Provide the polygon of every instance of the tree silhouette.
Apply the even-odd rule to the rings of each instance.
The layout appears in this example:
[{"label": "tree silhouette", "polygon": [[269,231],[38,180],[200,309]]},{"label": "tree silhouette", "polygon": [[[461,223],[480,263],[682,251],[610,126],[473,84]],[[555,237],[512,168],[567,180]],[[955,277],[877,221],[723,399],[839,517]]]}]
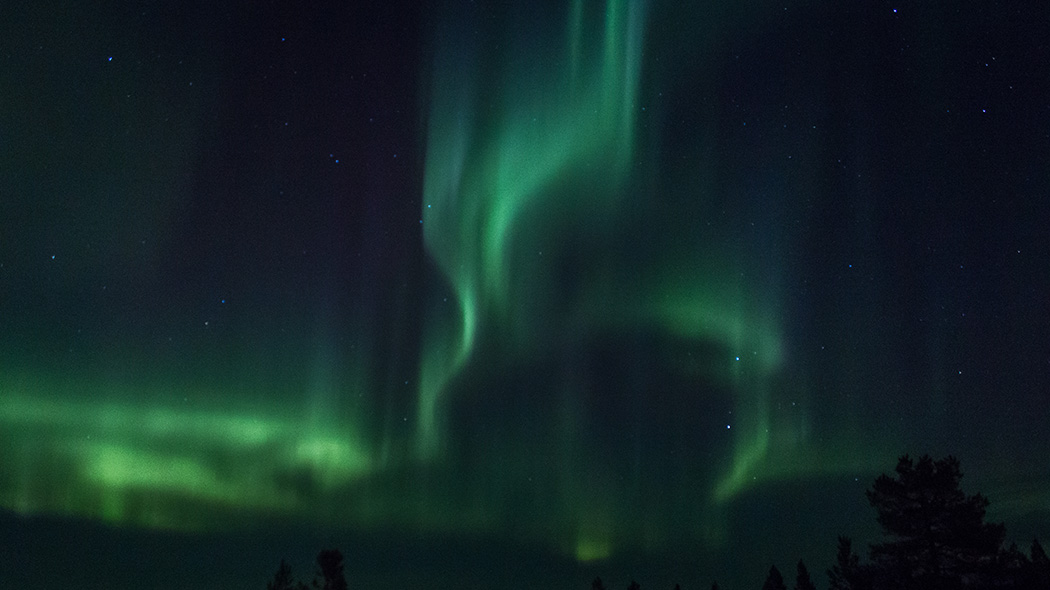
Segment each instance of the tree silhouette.
[{"label": "tree silhouette", "polygon": [[605,587],[600,577],[596,577],[592,582],[592,590],[605,590]]},{"label": "tree silhouette", "polygon": [[773,565],[770,569],[769,573],[765,582],[763,585],[763,590],[787,590],[782,576],[778,569]]},{"label": "tree silhouette", "polygon": [[1032,588],[1050,588],[1050,560],[1042,546],[1036,538],[1032,543],[1030,550],[1030,558],[1027,567],[1027,578],[1030,580]]},{"label": "tree silhouette", "polygon": [[1050,566],[1050,561],[1044,549],[1037,539],[1034,539],[1030,549],[1030,559],[1033,563]]},{"label": "tree silhouette", "polygon": [[628,586],[628,590],[640,590],[640,586],[636,581],[632,580]]},{"label": "tree silhouette", "polygon": [[720,590],[717,581],[716,581],[714,582],[713,582],[711,590]]},{"label": "tree silhouette", "polygon": [[795,590],[816,590],[808,571],[803,561],[799,560],[797,567],[797,575],[796,579]]},{"label": "tree silhouette", "polygon": [[1016,543],[1011,543],[1010,547],[1000,554],[999,573],[1003,588],[1027,588],[1035,586],[1028,578],[1031,572],[1030,562],[1028,558],[1018,547]]},{"label": "tree silhouette", "polygon": [[313,583],[314,587],[321,590],[347,590],[348,586],[344,575],[343,556],[338,549],[331,549],[329,550],[322,550],[318,555],[316,559],[319,571]]},{"label": "tree silhouette", "polygon": [[867,582],[866,572],[860,564],[858,555],[853,552],[851,538],[840,536],[838,540],[838,550],[836,558],[836,563],[827,573],[829,580],[829,590],[867,590],[870,586]]},{"label": "tree silhouette", "polygon": [[966,496],[959,487],[962,475],[957,460],[952,456],[935,461],[927,455],[915,463],[906,455],[899,459],[895,477],[881,475],[867,494],[870,503],[876,509],[878,523],[893,540],[872,546],[871,555],[875,566],[877,586],[881,588],[936,590],[968,587],[985,583],[996,561],[1005,533],[1002,524],[990,524],[983,522],[989,501],[980,494]]},{"label": "tree silhouette", "polygon": [[273,580],[267,583],[267,590],[305,590],[306,586],[302,583],[294,580],[290,566],[283,558],[278,569],[275,573]]}]

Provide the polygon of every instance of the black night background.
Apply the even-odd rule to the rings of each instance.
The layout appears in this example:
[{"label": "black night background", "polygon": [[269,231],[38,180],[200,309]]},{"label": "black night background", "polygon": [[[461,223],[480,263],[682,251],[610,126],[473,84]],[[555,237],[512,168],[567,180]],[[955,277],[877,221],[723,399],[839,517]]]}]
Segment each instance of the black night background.
[{"label": "black night background", "polygon": [[880,533],[864,492],[904,454],[958,457],[965,491],[989,497],[988,520],[1006,524],[1006,543],[1050,537],[1050,4],[1021,1],[752,2],[635,0],[347,2],[42,2],[14,0],[0,5],[0,588],[262,589],[283,557],[305,577],[319,548],[340,547],[351,588],[588,588],[597,574],[611,587],[759,588],[772,563],[787,573],[803,558],[822,589],[841,534],[862,552]]}]

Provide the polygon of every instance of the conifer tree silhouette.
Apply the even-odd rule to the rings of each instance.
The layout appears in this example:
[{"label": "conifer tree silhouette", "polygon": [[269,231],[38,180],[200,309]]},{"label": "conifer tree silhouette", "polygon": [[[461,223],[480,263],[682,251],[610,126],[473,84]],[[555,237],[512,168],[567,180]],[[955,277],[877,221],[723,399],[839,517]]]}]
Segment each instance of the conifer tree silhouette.
[{"label": "conifer tree silhouette", "polygon": [[267,590],[305,590],[306,586],[300,582],[295,581],[293,577],[290,565],[282,558],[277,572],[275,572],[273,580],[267,583]]},{"label": "conifer tree silhouette", "polygon": [[794,589],[797,590],[816,590],[808,571],[803,561],[799,560],[797,567],[796,583]]},{"label": "conifer tree silhouette", "polygon": [[827,570],[827,575],[829,579],[829,590],[866,590],[870,587],[867,583],[866,570],[860,565],[859,556],[853,552],[851,538],[839,536],[836,563],[831,569]]},{"label": "conifer tree silhouette", "polygon": [[1050,565],[1050,561],[1044,549],[1038,540],[1034,538],[1030,550],[1030,558],[1033,563],[1040,564],[1046,564]]},{"label": "conifer tree silhouette", "polygon": [[999,575],[1002,586],[1006,588],[1028,588],[1034,585],[1028,578],[1031,573],[1030,560],[1018,547],[1014,541],[1011,546],[1000,554]]},{"label": "conifer tree silhouette", "polygon": [[629,585],[627,590],[640,590],[640,586],[636,581],[632,580]]},{"label": "conifer tree silhouette", "polygon": [[1030,579],[1033,588],[1050,588],[1050,560],[1038,539],[1034,539],[1030,549],[1030,555],[1028,568],[1029,572],[1028,578]]},{"label": "conifer tree silhouette", "polygon": [[592,582],[592,590],[605,590],[605,587],[600,577],[596,577]]},{"label": "conifer tree silhouette", "polygon": [[787,590],[782,576],[778,569],[773,565],[770,570],[762,590]]}]

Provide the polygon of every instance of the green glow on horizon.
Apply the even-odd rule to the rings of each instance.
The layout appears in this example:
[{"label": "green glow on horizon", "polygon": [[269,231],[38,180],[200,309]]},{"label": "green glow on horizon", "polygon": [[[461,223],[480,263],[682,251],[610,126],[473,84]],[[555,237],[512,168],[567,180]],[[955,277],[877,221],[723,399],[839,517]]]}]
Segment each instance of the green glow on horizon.
[{"label": "green glow on horizon", "polygon": [[[302,417],[254,409],[242,414],[121,401],[82,400],[50,385],[44,394],[1,384],[0,427],[24,449],[21,460],[7,461],[0,483],[0,504],[22,513],[53,512],[82,514],[112,523],[178,529],[207,528],[207,519],[179,518],[180,506],[196,504],[240,509],[249,508],[295,513],[302,509],[302,493],[321,494],[335,491],[375,471],[371,450],[342,427],[304,428]],[[46,443],[31,440],[46,433]]]}]

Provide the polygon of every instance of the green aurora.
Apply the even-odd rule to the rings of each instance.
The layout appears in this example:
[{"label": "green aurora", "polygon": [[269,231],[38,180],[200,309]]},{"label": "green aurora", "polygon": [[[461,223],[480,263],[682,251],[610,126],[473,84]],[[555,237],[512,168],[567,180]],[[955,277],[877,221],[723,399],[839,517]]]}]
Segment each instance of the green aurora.
[{"label": "green aurora", "polygon": [[[506,528],[509,514],[523,508],[532,522],[520,534],[549,542],[582,560],[602,558],[634,542],[656,550],[683,529],[704,543],[716,543],[726,534],[718,507],[761,479],[788,478],[813,469],[804,443],[805,415],[781,425],[771,421],[772,388],[782,360],[775,290],[762,292],[734,270],[752,254],[714,245],[702,234],[626,259],[624,233],[636,240],[659,242],[665,227],[632,224],[639,211],[651,215],[659,170],[637,164],[653,159],[639,129],[645,97],[641,90],[648,6],[643,2],[574,3],[557,19],[563,26],[535,30],[519,24],[537,16],[510,8],[488,32],[502,49],[492,53],[464,32],[476,25],[460,14],[446,15],[435,39],[427,130],[422,225],[426,249],[452,292],[427,308],[413,424],[399,435],[384,430],[367,378],[352,386],[325,377],[334,354],[321,354],[305,387],[306,407],[290,414],[284,404],[214,402],[208,407],[178,405],[179,394],[131,393],[138,385],[33,376],[6,382],[0,414],[9,437],[0,496],[3,505],[20,513],[58,512],[136,526],[201,529],[267,514],[282,518],[311,518],[363,528],[396,526],[484,533]],[[645,495],[646,469],[607,461],[585,426],[609,397],[636,394],[596,390],[600,385],[564,366],[556,379],[529,381],[525,373],[557,360],[559,352],[626,336],[657,346],[682,348],[663,370],[680,372],[676,386],[689,390],[677,428],[724,427],[716,436],[680,434],[664,442],[671,448],[707,444],[713,451],[683,461],[669,495],[631,515],[633,505]],[[482,439],[487,448],[455,458],[457,430],[449,424],[458,397],[531,395],[547,401],[538,441]],[[524,506],[508,506],[506,496],[525,479]],[[695,209],[708,210],[702,178],[695,178]],[[191,393],[193,399],[230,400],[238,395]],[[857,469],[857,464],[835,462],[818,469]],[[571,282],[558,276],[557,266],[571,265]],[[646,443],[637,442],[621,450],[638,454]],[[725,407],[724,416],[692,416]],[[737,264],[710,264],[716,258],[738,260]],[[638,396],[658,395],[656,383]],[[267,398],[244,390],[243,399]],[[516,420],[507,413],[487,419]]]},{"label": "green aurora", "polygon": [[[120,526],[193,531],[227,530],[304,521],[343,530],[512,537],[588,563],[632,551],[719,551],[732,541],[732,506],[749,494],[791,482],[872,476],[924,435],[922,426],[906,429],[890,408],[887,420],[872,421],[862,394],[835,396],[815,387],[817,371],[798,368],[785,275],[805,244],[789,220],[816,176],[792,173],[786,160],[765,167],[760,178],[731,172],[730,152],[753,146],[715,112],[698,112],[684,141],[674,103],[724,75],[703,60],[754,14],[727,7],[674,10],[639,0],[572,1],[553,8],[453,6],[433,14],[418,88],[423,98],[419,209],[421,288],[376,285],[357,276],[347,299],[334,296],[300,313],[308,327],[286,344],[257,309],[248,314],[264,334],[256,348],[233,336],[210,347],[192,347],[187,361],[157,365],[133,337],[122,343],[130,370],[57,369],[47,363],[6,367],[0,379],[0,506],[22,515],[54,514],[92,519]],[[871,340],[856,340],[837,358],[838,385],[853,387],[853,362],[881,346],[881,323],[843,313],[838,326],[870,326]],[[998,485],[1014,515],[1050,506],[1050,497],[1006,479]],[[816,139],[795,146],[800,159],[821,153]],[[147,217],[162,226],[177,207],[157,207]],[[409,283],[394,271],[374,281]],[[671,83],[681,75],[691,77],[684,90]]]}]

